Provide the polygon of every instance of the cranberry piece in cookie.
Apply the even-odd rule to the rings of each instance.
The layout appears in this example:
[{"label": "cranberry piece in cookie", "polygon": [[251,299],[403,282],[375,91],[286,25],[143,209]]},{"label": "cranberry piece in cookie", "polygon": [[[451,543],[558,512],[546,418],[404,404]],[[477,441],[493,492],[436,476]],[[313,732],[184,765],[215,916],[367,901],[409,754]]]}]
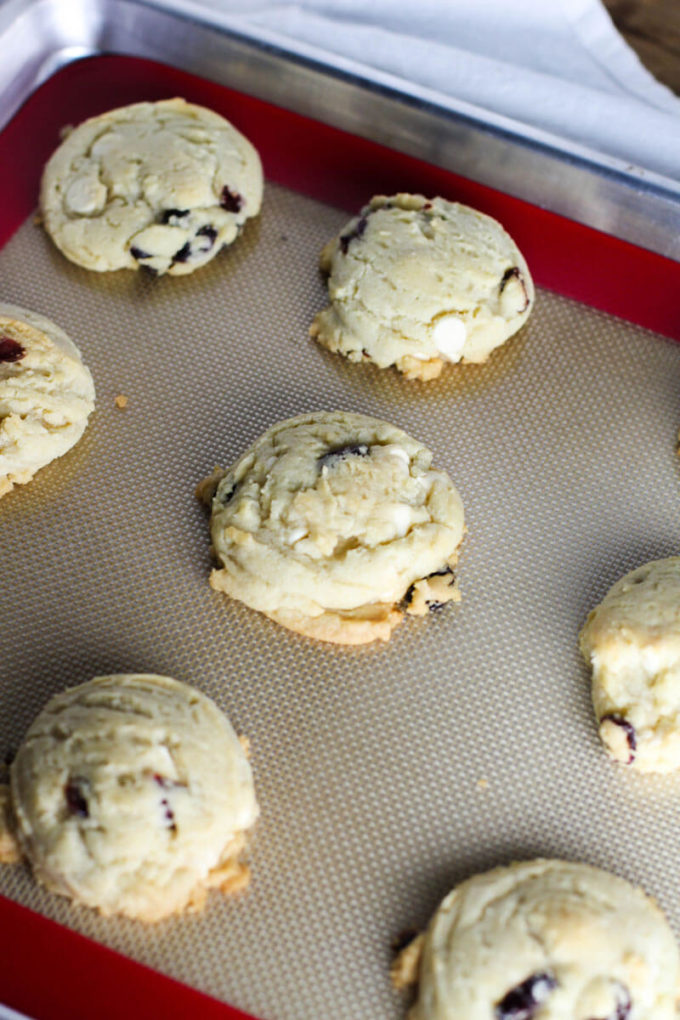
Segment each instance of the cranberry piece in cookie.
[{"label": "cranberry piece in cookie", "polygon": [[417,998],[408,1015],[411,1020],[626,1020],[677,1020],[676,1000],[680,971],[680,953],[669,924],[653,899],[621,878],[584,864],[541,859],[514,864],[472,877],[454,888],[439,906],[425,932],[404,949],[391,970],[397,987],[417,983]]},{"label": "cranberry piece in cookie", "polygon": [[4,336],[0,335],[0,363],[15,363],[21,360],[25,354],[25,349],[18,341],[8,336]]},{"label": "cranberry piece in cookie", "polygon": [[157,274],[182,275],[191,273],[215,257],[222,248],[234,242],[247,219],[259,213],[263,187],[261,162],[255,148],[233,125],[212,110],[176,99],[134,104],[116,109],[81,123],[65,139],[47,163],[41,185],[41,210],[46,231],[68,259],[89,270],[148,269]]},{"label": "cranberry piece in cookie", "polygon": [[280,624],[309,637],[341,644],[358,644],[387,639],[406,611],[405,593],[429,579],[422,601],[443,602],[456,598],[449,569],[464,535],[463,505],[448,474],[432,466],[432,454],[422,444],[391,424],[362,415],[338,411],[313,413],[274,424],[228,471],[217,471],[198,486],[198,496],[210,505],[212,546],[218,565],[209,578],[212,587],[263,613]]},{"label": "cranberry piece in cookie", "polygon": [[643,564],[623,576],[611,587],[602,600],[588,615],[580,634],[580,649],[591,670],[591,692],[601,740],[612,759],[639,772],[668,772],[680,769],[680,556],[672,556]]},{"label": "cranberry piece in cookie", "polygon": [[320,258],[321,269],[327,276],[329,305],[317,314],[309,331],[322,345],[358,363],[370,360],[380,368],[394,366],[409,378],[425,381],[438,377],[446,363],[485,361],[491,353],[519,330],[529,316],[534,299],[534,289],[528,267],[516,244],[497,221],[471,208],[439,197],[429,200],[420,195],[402,193],[389,197],[377,195],[324,246]]},{"label": "cranberry piece in cookie", "polygon": [[550,973],[539,973],[530,976],[518,985],[511,989],[495,1007],[494,1014],[496,1020],[532,1020],[539,1008],[558,985],[555,979]]},{"label": "cranberry piece in cookie", "polygon": [[201,903],[213,886],[230,892],[247,884],[248,870],[240,858],[248,831],[258,816],[251,770],[244,747],[223,712],[200,691],[170,678],[149,674],[121,674],[94,679],[55,696],[34,721],[18,750],[10,770],[10,813],[16,842],[24,851],[37,879],[53,891],[107,915],[118,914],[150,923]]}]

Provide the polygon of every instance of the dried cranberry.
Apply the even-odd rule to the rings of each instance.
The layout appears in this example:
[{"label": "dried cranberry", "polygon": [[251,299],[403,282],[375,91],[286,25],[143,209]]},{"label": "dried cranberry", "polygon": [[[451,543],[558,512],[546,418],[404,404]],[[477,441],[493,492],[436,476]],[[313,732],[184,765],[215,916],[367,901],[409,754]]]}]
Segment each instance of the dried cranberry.
[{"label": "dried cranberry", "polygon": [[220,494],[219,498],[219,502],[225,507],[231,500],[236,492],[237,485],[235,484],[225,492]]},{"label": "dried cranberry", "polygon": [[501,1001],[496,1004],[494,1015],[497,1020],[532,1020],[537,1010],[557,986],[557,981],[550,973],[539,973],[530,976],[524,981],[510,990]]},{"label": "dried cranberry", "polygon": [[[167,798],[162,798],[160,803],[163,810],[163,816],[167,826],[174,834],[177,830],[177,827],[174,812],[171,807]],[[156,784],[164,790],[169,790],[184,785],[155,772],[152,778]]]},{"label": "dried cranberry", "polygon": [[590,1020],[628,1020],[632,1007],[632,1002],[629,991],[621,982],[616,982],[616,996],[615,1011],[604,1018],[590,1018]]},{"label": "dried cranberry", "polygon": [[87,780],[75,778],[71,778],[67,783],[64,789],[65,796],[69,812],[73,815],[83,818],[89,818],[89,808],[85,793],[85,788],[89,786]]},{"label": "dried cranberry", "polygon": [[182,220],[190,215],[190,210],[171,209],[162,210],[159,216],[159,223],[164,224],[168,224],[172,220]]},{"label": "dried cranberry", "polygon": [[161,800],[161,805],[164,809],[164,818],[166,822],[166,826],[174,833],[177,831],[177,827],[174,813],[167,800],[165,798]]},{"label": "dried cranberry", "polygon": [[524,279],[518,267],[514,266],[506,270],[501,280],[499,291],[500,294],[502,294],[507,284],[513,279],[517,279],[521,285],[525,299],[525,305],[520,309],[520,313],[525,311],[529,305],[529,297]]},{"label": "dried cranberry", "polygon": [[196,245],[194,249],[194,254],[202,254],[208,252],[213,246],[217,237],[217,230],[213,227],[209,225],[205,225],[196,232],[196,238],[201,239]]},{"label": "dried cranberry", "polygon": [[339,237],[339,241],[342,253],[347,254],[349,246],[352,240],[360,238],[365,232],[368,220],[367,221],[367,216],[362,216],[358,221],[353,231]]},{"label": "dried cranberry", "polygon": [[175,254],[172,259],[173,263],[181,263],[186,262],[189,258],[191,254],[191,246],[189,242],[186,242]]},{"label": "dried cranberry", "polygon": [[620,989],[617,995],[616,1011],[612,1020],[628,1020],[632,1009],[632,1001],[628,989],[624,986],[620,984]]},{"label": "dried cranberry", "polygon": [[[402,604],[407,607],[412,602],[415,589],[415,582],[407,590],[403,598]],[[427,600],[428,611],[437,612],[447,604],[433,600]],[[428,575],[428,577],[451,575],[453,576],[453,569],[448,565],[443,568]]]},{"label": "dried cranberry", "polygon": [[627,764],[632,764],[635,758],[635,752],[637,748],[637,738],[635,728],[628,720],[617,714],[610,713],[605,715],[601,718],[600,723],[608,721],[621,728],[624,732],[630,753]]},{"label": "dried cranberry", "polygon": [[364,457],[369,455],[370,449],[367,444],[354,444],[334,449],[329,451],[318,459],[318,463],[320,468],[325,466],[330,467],[334,467],[338,461],[346,459],[349,456],[357,456]]},{"label": "dried cranberry", "polygon": [[521,279],[521,275],[518,267],[515,266],[508,269],[504,272],[500,285],[500,293],[502,293],[509,281],[514,278]]},{"label": "dried cranberry", "polygon": [[243,208],[244,203],[244,199],[239,193],[230,191],[228,187],[224,186],[221,194],[220,203],[221,207],[230,212],[237,213]]},{"label": "dried cranberry", "polygon": [[15,363],[22,359],[25,354],[25,350],[22,345],[15,340],[8,336],[0,336],[0,362]]}]

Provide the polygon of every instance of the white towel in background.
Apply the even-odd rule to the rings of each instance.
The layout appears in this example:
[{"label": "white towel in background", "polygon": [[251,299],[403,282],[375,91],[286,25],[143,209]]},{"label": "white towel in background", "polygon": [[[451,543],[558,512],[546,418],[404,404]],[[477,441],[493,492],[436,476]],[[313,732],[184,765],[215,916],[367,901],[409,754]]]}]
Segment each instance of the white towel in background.
[{"label": "white towel in background", "polygon": [[184,0],[182,6],[198,13],[209,8],[228,27],[259,37],[282,47],[434,101],[455,100],[532,127],[680,183],[680,100],[649,74],[615,28],[600,0],[339,0],[312,0],[295,4],[268,0]]}]

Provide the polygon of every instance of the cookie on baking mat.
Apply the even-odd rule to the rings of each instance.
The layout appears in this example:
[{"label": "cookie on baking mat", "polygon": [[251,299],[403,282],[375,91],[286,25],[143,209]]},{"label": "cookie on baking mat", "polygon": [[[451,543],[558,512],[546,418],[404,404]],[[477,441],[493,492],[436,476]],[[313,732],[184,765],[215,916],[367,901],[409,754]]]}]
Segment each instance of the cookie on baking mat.
[{"label": "cookie on baking mat", "polygon": [[43,316],[11,304],[0,303],[0,498],[16,485],[28,482],[39,469],[68,451],[81,437],[94,406],[95,390],[90,372],[83,363],[78,348],[58,326]]},{"label": "cookie on baking mat", "polygon": [[382,368],[393,365],[410,378],[431,379],[439,375],[446,362],[480,362],[518,330],[528,318],[534,299],[534,288],[526,262],[510,236],[494,219],[466,206],[439,198],[429,200],[420,195],[398,194],[390,197],[376,196],[321,252],[321,267],[328,275],[329,306],[317,315],[309,331],[322,345],[355,361],[370,361]]},{"label": "cookie on baking mat", "polygon": [[260,212],[263,184],[260,158],[251,143],[219,114],[177,98],[122,107],[85,121],[68,135],[47,163],[42,179],[40,203],[46,229],[59,249],[73,262],[88,269],[102,271],[146,267],[160,274],[183,275],[194,271],[235,240],[244,221]]},{"label": "cookie on baking mat", "polygon": [[580,649],[592,670],[592,696],[601,738],[612,758],[644,772],[667,772],[680,767],[680,556],[650,562],[628,573],[613,585],[602,601],[589,615],[580,635]]},{"label": "cookie on baking mat", "polygon": [[47,888],[108,915],[119,914],[152,923],[181,910],[201,908],[211,886],[230,892],[247,885],[248,869],[239,860],[246,832],[258,815],[250,767],[243,746],[224,714],[202,692],[170,678],[151,674],[124,674],[96,678],[53,697],[29,729],[11,766],[10,795],[0,838],[5,860],[13,860],[12,843],[29,859],[35,875]]},{"label": "cookie on baking mat", "polygon": [[459,597],[452,570],[464,531],[463,504],[448,475],[432,468],[432,454],[419,442],[391,424],[370,417],[344,412],[319,412],[276,423],[226,472],[220,470],[200,485],[198,494],[211,506],[212,549],[221,566],[210,575],[212,587],[242,601],[296,632],[327,641],[353,645],[388,638],[405,611],[421,615]]},{"label": "cookie on baking mat", "polygon": [[417,999],[408,1020],[588,1020],[675,1020],[680,980],[680,957],[671,929],[655,901],[623,879],[591,866],[554,860],[536,860],[499,868],[464,881],[443,900],[425,932],[403,950],[391,973],[398,987],[418,984]]}]

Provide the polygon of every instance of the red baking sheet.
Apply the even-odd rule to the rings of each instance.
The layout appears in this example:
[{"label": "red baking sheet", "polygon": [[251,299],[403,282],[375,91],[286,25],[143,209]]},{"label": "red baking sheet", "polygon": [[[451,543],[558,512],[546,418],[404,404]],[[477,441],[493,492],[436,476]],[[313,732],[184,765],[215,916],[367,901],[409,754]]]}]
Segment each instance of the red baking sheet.
[{"label": "red baking sheet", "polygon": [[[403,154],[167,66],[131,57],[101,56],[72,63],[39,88],[0,135],[0,247],[36,207],[41,168],[59,141],[60,128],[111,108],[136,101],[181,96],[219,111],[244,132],[260,151],[268,179],[355,212],[374,192],[415,191],[466,202],[502,220],[525,254],[538,284],[671,337],[680,340],[680,264]],[[40,1020],[91,1018],[94,1001],[98,1020],[131,1015],[169,1018],[192,1017],[245,1020],[247,1015],[157,973],[0,896],[0,1000]]]},{"label": "red baking sheet", "polygon": [[234,123],[257,146],[269,179],[353,212],[358,210],[372,194],[414,191],[465,202],[499,219],[518,243],[532,269],[535,283],[675,339],[680,339],[680,264],[415,158],[170,67],[138,58],[111,55],[84,59],[62,69],[33,94],[0,136],[0,245],[4,244],[36,205],[41,168],[58,143],[63,123],[78,123],[85,118],[131,102],[180,96],[215,109]]}]

